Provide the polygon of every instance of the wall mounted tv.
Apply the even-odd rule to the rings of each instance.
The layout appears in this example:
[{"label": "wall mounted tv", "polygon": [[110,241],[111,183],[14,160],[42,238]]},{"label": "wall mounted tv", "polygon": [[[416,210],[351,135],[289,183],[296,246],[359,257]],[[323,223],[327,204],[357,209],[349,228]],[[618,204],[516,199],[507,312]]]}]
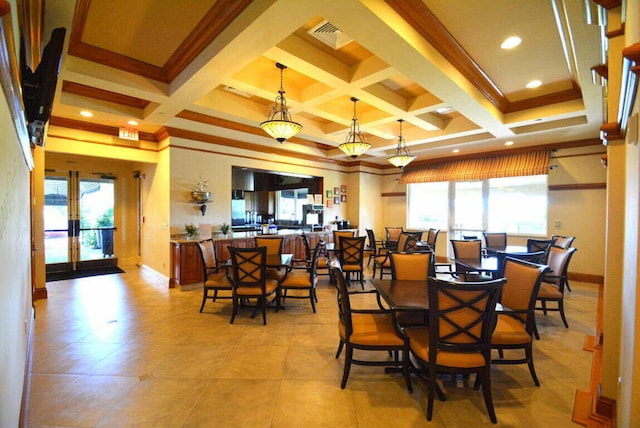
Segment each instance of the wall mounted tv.
[{"label": "wall mounted tv", "polygon": [[50,117],[56,87],[66,31],[65,28],[57,28],[52,31],[50,40],[43,50],[41,61],[34,72],[23,63],[21,72],[23,97],[23,101],[25,108],[25,114],[28,127],[29,136],[32,144],[44,146],[45,127]]}]

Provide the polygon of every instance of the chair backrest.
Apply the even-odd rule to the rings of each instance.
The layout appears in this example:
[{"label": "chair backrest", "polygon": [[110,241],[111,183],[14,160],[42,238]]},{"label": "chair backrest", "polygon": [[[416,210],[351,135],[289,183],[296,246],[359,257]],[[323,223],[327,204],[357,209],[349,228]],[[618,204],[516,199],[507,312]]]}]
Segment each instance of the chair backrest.
[{"label": "chair backrest", "polygon": [[397,250],[403,252],[409,252],[418,251],[418,243],[421,239],[422,233],[421,231],[417,232],[404,232],[404,231],[400,233],[398,240]]},{"label": "chair backrest", "polygon": [[347,284],[342,271],[341,266],[338,260],[333,257],[329,262],[329,266],[331,275],[335,280],[334,282],[337,292],[338,313],[339,317],[340,327],[344,329],[345,338],[349,338],[353,331],[351,315],[351,308],[348,289],[347,288]]},{"label": "chair backrest", "polygon": [[454,258],[473,259],[480,259],[482,250],[481,240],[477,239],[469,240],[459,240],[454,239],[450,240],[453,250]]},{"label": "chair backrest", "polygon": [[462,235],[462,239],[465,240],[476,240],[480,238],[476,235]]},{"label": "chair backrest", "polygon": [[505,264],[505,259],[508,257],[514,259],[525,261],[538,264],[543,264],[542,261],[546,255],[546,251],[529,252],[521,253],[510,253],[502,251],[498,251],[496,254],[498,268],[497,271],[500,277],[503,273]]},{"label": "chair backrest", "polygon": [[365,229],[368,239],[369,243],[368,244],[368,248],[374,252],[374,255],[377,251],[377,245],[375,237],[375,232],[371,229]]},{"label": "chair backrest", "polygon": [[479,282],[452,282],[430,277],[428,281],[429,305],[429,328],[430,334],[429,361],[437,361],[436,355],[438,351],[462,352],[482,352],[486,358],[490,358],[491,336],[495,323],[495,312],[497,300],[504,283],[505,279]]},{"label": "chair backrest", "polygon": [[431,251],[425,251],[421,252],[390,252],[390,259],[392,279],[397,280],[427,280],[428,276],[435,276],[435,269],[433,265],[433,255]]},{"label": "chair backrest", "polygon": [[312,256],[310,240],[308,235],[304,233],[300,235],[304,246],[305,258],[306,261],[310,261],[312,260]]},{"label": "chair backrest", "polygon": [[203,276],[205,283],[209,273],[213,273],[218,271],[217,257],[216,256],[215,246],[212,239],[207,239],[197,243],[200,253],[203,271]]},{"label": "chair backrest", "polygon": [[325,241],[319,240],[316,244],[311,260],[311,263],[309,269],[310,279],[312,283],[314,279],[317,275],[317,271],[318,261],[320,254],[324,253],[326,245]]},{"label": "chair backrest", "polygon": [[351,230],[334,230],[333,232],[333,236],[334,248],[339,248],[340,243],[339,245],[340,238],[344,237],[351,238],[355,237],[355,231]]},{"label": "chair backrest", "polygon": [[267,255],[268,256],[282,255],[283,238],[282,236],[270,237],[262,237],[256,236],[255,241],[256,247],[266,247]]},{"label": "chair backrest", "polygon": [[572,256],[577,250],[576,248],[572,247],[566,249],[554,245],[549,248],[547,263],[549,267],[549,271],[543,280],[543,282],[551,283],[557,285],[562,293],[564,292],[564,287],[566,282],[568,266]]},{"label": "chair backrest", "polygon": [[527,251],[530,252],[543,251],[547,251],[549,247],[555,243],[555,239],[540,239],[528,238],[527,241]]},{"label": "chair backrest", "polygon": [[483,232],[483,236],[485,241],[486,248],[495,251],[505,251],[507,244],[507,233]]},{"label": "chair backrest", "polygon": [[254,286],[259,285],[264,289],[266,281],[266,265],[267,247],[239,248],[230,246],[228,249],[231,256],[232,264],[232,285],[234,288],[245,286]]},{"label": "chair backrest", "polygon": [[350,265],[363,266],[365,239],[365,237],[341,237],[339,243],[340,245],[339,258],[341,266]]},{"label": "chair backrest", "polygon": [[551,239],[556,241],[552,244],[558,246],[565,249],[571,247],[573,242],[575,239],[575,237],[570,237],[558,235],[552,235]]},{"label": "chair backrest", "polygon": [[432,252],[435,254],[436,248],[437,238],[440,231],[440,229],[429,228],[427,236],[427,242]]},{"label": "chair backrest", "polygon": [[386,240],[389,241],[398,241],[401,233],[405,230],[402,226],[394,226],[392,227],[385,227],[386,236]]},{"label": "chair backrest", "polygon": [[511,257],[507,257],[504,262],[504,270],[503,277],[507,280],[503,287],[500,300],[503,306],[509,309],[511,313],[525,323],[529,332],[532,332],[534,323],[533,314],[539,287],[545,274],[549,269],[548,266],[532,263],[523,260],[519,260]]}]

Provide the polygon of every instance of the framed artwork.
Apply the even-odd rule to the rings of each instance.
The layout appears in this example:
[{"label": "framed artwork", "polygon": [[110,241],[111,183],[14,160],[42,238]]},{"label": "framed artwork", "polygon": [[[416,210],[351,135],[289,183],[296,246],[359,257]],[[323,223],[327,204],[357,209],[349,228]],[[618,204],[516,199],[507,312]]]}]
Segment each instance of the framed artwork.
[{"label": "framed artwork", "polygon": [[[23,156],[29,170],[33,170],[35,164],[34,163],[29,135],[27,131],[27,125],[24,113],[24,107],[22,98],[19,66],[19,60],[16,54],[17,51],[14,44],[13,25],[8,3],[2,1],[2,9],[0,17],[0,83],[9,109],[16,133],[17,141],[21,148]],[[5,3],[7,7],[5,11]]]},{"label": "framed artwork", "polygon": [[331,198],[327,198],[326,203],[326,207],[329,208],[333,208],[333,199]]},{"label": "framed artwork", "polygon": [[341,198],[340,200],[340,196],[334,196],[334,201],[333,201],[335,205],[340,204]]},{"label": "framed artwork", "polygon": [[346,203],[347,201],[347,196],[346,194],[342,194],[341,197],[341,202]]},{"label": "framed artwork", "polygon": [[333,197],[333,191],[331,190],[327,190],[326,193],[326,198],[328,199],[332,199]]},{"label": "framed artwork", "polygon": [[333,194],[335,195],[339,195],[340,193],[340,187],[334,187]]},{"label": "framed artwork", "polygon": [[347,186],[345,185],[341,185],[341,187],[340,191],[342,194],[346,194],[347,192]]}]

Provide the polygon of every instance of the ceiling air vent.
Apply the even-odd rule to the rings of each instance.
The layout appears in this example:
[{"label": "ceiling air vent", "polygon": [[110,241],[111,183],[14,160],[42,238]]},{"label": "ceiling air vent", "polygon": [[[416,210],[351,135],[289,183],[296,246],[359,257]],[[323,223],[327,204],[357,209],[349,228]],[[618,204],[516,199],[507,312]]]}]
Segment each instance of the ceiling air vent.
[{"label": "ceiling air vent", "polygon": [[307,32],[312,36],[334,49],[339,49],[353,41],[353,39],[341,31],[327,20],[321,22],[310,30]]}]

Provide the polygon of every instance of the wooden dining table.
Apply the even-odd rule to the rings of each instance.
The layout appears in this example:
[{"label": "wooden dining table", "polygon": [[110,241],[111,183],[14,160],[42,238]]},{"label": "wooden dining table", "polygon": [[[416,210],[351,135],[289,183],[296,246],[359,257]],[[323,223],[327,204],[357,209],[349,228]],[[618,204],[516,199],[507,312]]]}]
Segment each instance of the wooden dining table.
[{"label": "wooden dining table", "polygon": [[429,309],[428,294],[428,284],[426,280],[404,280],[382,279],[371,278],[370,281],[381,297],[391,310],[396,311],[423,311]]}]

